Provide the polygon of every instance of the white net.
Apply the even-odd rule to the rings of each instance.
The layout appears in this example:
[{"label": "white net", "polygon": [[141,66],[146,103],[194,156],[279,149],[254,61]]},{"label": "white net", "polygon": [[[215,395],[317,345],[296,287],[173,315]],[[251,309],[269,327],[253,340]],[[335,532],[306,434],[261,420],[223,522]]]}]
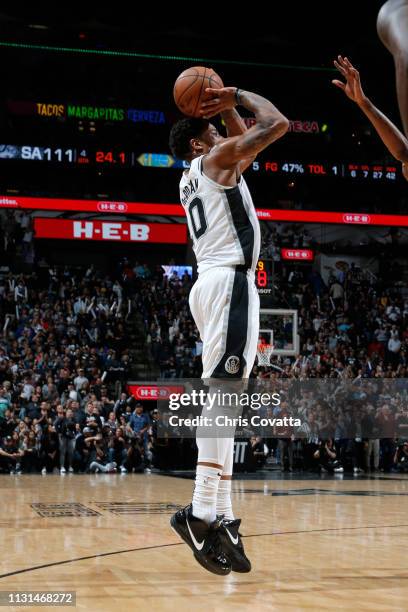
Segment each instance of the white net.
[{"label": "white net", "polygon": [[273,352],[274,347],[273,344],[263,343],[259,343],[257,348],[258,366],[270,366],[270,358]]}]

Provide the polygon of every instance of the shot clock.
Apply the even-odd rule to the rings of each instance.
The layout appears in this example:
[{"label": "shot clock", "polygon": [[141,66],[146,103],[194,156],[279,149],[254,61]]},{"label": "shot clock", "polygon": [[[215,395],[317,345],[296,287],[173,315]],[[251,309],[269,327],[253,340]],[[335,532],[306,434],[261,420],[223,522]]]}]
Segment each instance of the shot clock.
[{"label": "shot clock", "polygon": [[99,164],[99,163],[104,164],[112,164],[129,165],[128,161],[130,154],[126,154],[125,152],[118,152],[110,150],[107,151],[103,150],[97,150],[95,153],[95,162]]},{"label": "shot clock", "polygon": [[255,273],[255,283],[260,299],[260,303],[261,307],[266,307],[271,304],[273,293],[273,259],[259,259],[257,265]]}]

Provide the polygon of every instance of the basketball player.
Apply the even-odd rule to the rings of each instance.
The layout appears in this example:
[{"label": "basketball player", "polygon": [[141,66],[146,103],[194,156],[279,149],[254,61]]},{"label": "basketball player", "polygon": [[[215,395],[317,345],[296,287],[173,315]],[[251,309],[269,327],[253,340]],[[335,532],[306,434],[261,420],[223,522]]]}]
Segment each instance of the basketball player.
[{"label": "basketball player", "polygon": [[[259,331],[259,299],[254,282],[254,276],[260,249],[260,228],[253,202],[242,174],[260,151],[285,134],[290,124],[271,102],[256,94],[230,87],[219,89],[206,89],[213,99],[201,105],[202,118],[185,118],[173,125],[170,136],[170,147],[175,157],[190,162],[190,168],[183,173],[180,183],[181,203],[185,209],[198,267],[198,278],[191,291],[189,300],[191,311],[203,341],[203,379],[218,378],[237,380],[248,378],[254,364]],[[245,554],[238,529],[241,521],[234,517],[230,499],[233,462],[233,436],[213,438],[203,437],[197,428],[198,463],[192,503],[171,518],[171,525],[193,551],[197,561],[208,570],[224,576],[231,571],[249,572],[252,566]],[[235,109],[238,104],[255,114],[256,124],[247,130]],[[221,112],[227,127],[228,138],[223,138],[208,119]]]},{"label": "basketball player", "polygon": [[364,93],[361,85],[359,72],[346,57],[338,56],[338,61],[334,60],[334,65],[347,81],[332,80],[333,84],[343,90],[348,97],[358,105],[370,121],[390,153],[398,160],[402,162],[402,171],[404,176],[408,181],[408,140],[404,135],[372,102]]}]

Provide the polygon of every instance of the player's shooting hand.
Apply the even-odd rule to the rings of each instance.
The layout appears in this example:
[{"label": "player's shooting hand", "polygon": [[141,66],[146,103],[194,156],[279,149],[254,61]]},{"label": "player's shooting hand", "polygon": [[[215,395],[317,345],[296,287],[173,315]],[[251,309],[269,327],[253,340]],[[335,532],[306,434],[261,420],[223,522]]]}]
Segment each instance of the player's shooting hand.
[{"label": "player's shooting hand", "polygon": [[208,99],[202,102],[200,106],[200,113],[203,118],[208,119],[224,111],[233,109],[237,104],[235,93],[237,89],[236,87],[225,87],[220,89],[208,88],[205,91],[207,95],[211,96],[211,99]]},{"label": "player's shooting hand", "polygon": [[342,58],[339,54],[338,61],[334,60],[334,64],[337,69],[343,76],[346,80],[346,82],[336,80],[332,80],[333,84],[343,90],[346,95],[353,101],[359,104],[365,101],[366,97],[363,91],[360,80],[360,75],[358,71],[347,58]]}]

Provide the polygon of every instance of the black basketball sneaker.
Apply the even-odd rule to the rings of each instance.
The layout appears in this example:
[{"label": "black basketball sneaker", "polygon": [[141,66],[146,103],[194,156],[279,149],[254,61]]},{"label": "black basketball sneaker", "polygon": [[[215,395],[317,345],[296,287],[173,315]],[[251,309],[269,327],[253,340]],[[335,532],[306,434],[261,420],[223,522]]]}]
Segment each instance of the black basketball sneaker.
[{"label": "black basketball sneaker", "polygon": [[207,570],[215,574],[222,575],[228,575],[231,571],[231,563],[222,550],[219,533],[220,529],[221,521],[218,519],[209,525],[204,521],[192,515],[192,505],[190,504],[183,509],[178,511],[171,517],[170,522],[171,526],[176,532],[191,548],[197,561]]},{"label": "black basketball sneaker", "polygon": [[223,519],[219,515],[217,520],[221,520],[219,535],[221,542],[223,551],[230,561],[231,561],[232,571],[243,573],[251,572],[251,564],[248,558],[246,557],[239,530],[241,519],[229,520]]}]

